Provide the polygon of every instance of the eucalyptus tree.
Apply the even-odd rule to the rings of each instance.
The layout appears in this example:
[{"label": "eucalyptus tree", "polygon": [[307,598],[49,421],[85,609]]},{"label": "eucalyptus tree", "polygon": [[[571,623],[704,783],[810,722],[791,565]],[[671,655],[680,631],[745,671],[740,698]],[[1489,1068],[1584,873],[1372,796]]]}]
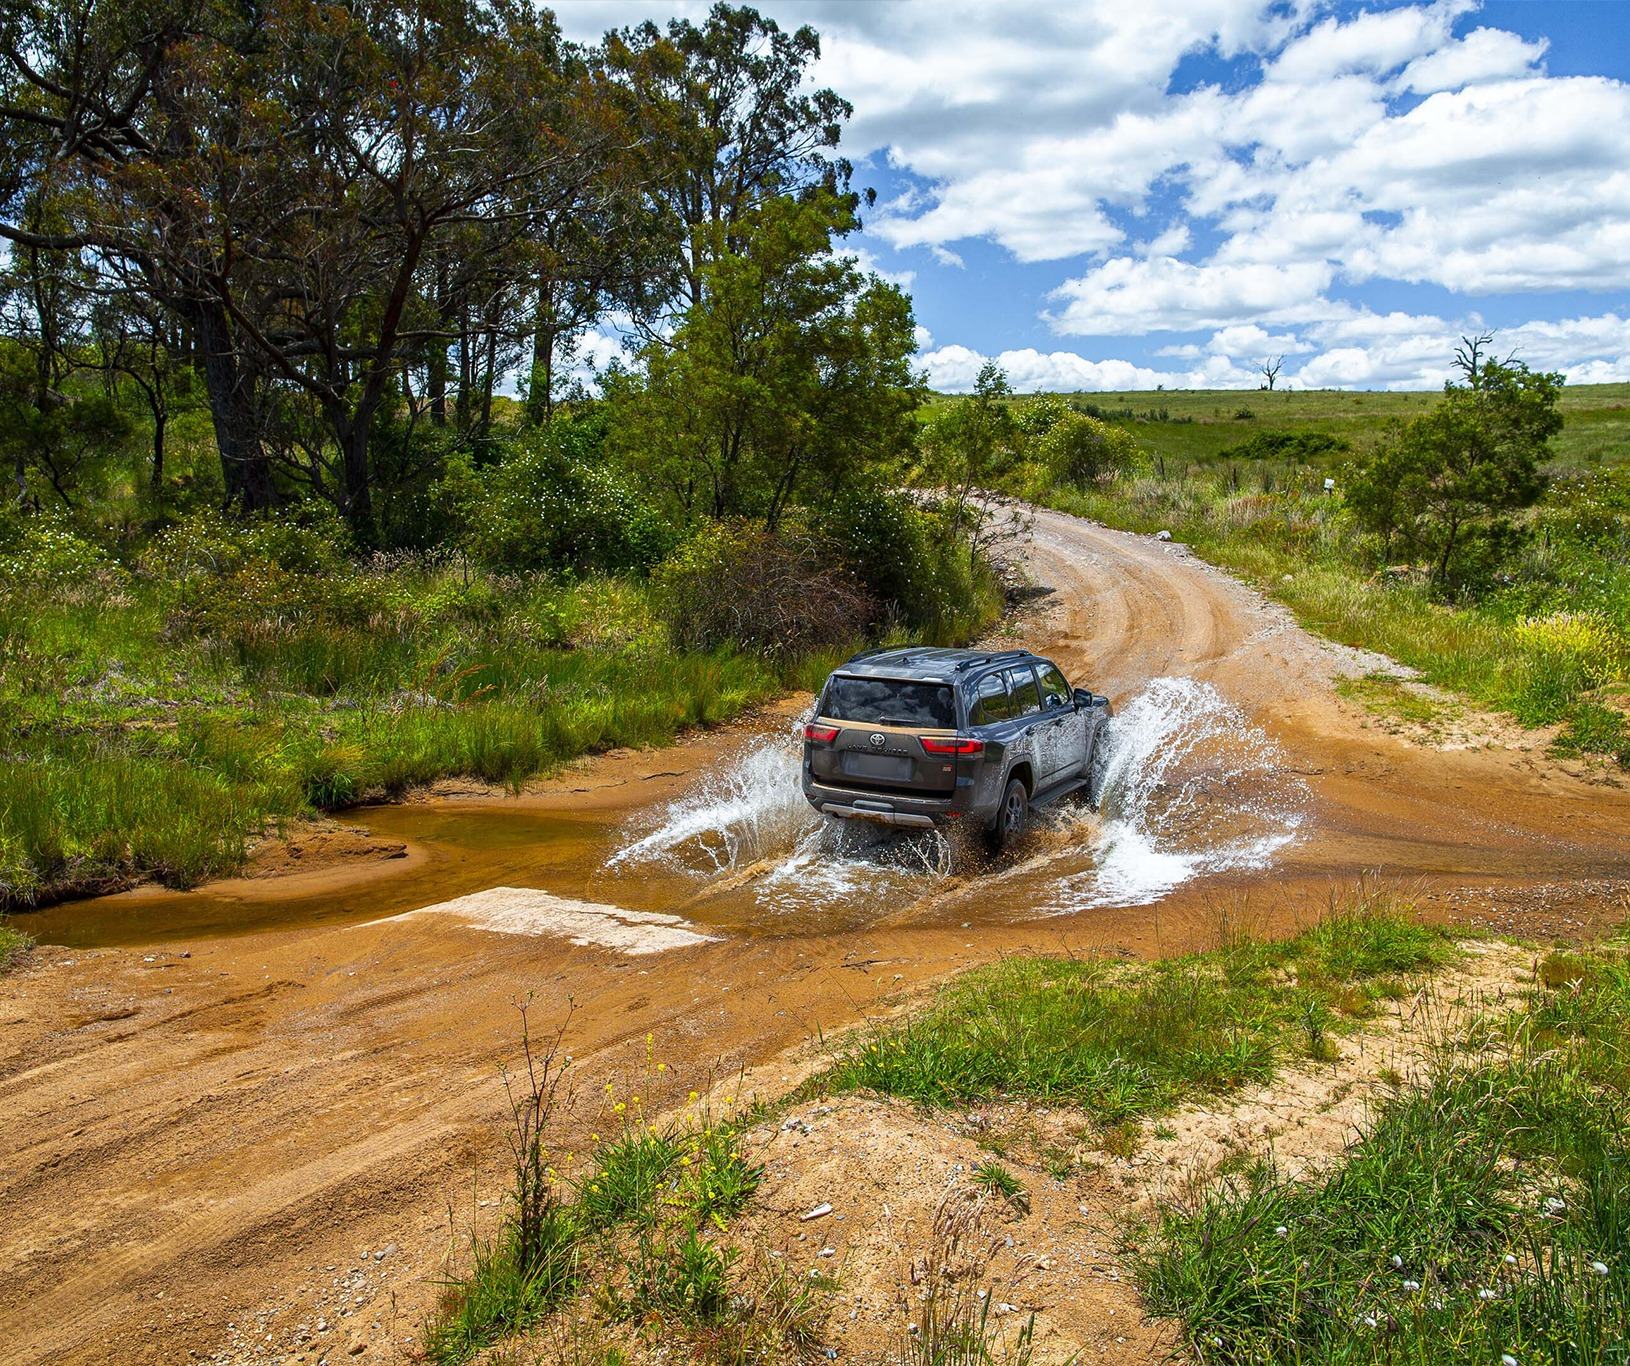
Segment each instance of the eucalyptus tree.
[{"label": "eucalyptus tree", "polygon": [[829,89],[808,90],[809,74],[820,54],[820,36],[808,25],[789,33],[751,7],[717,3],[703,24],[675,18],[662,30],[653,22],[607,35],[603,50],[605,70],[633,92],[632,109],[640,134],[644,189],[660,251],[625,303],[637,318],[664,317],[669,309],[693,308],[703,300],[708,264],[722,254],[741,254],[752,215],[777,196],[820,196],[829,209],[841,210],[831,223],[838,236],[854,228],[858,197],[850,192],[851,166],[834,153],[853,106]]},{"label": "eucalyptus tree", "polygon": [[1344,499],[1363,527],[1390,542],[1397,541],[1428,558],[1433,586],[1445,593],[1465,586],[1477,567],[1491,568],[1519,538],[1509,516],[1538,502],[1549,482],[1542,467],[1550,439],[1563,428],[1557,407],[1565,380],[1559,373],[1533,372],[1519,360],[1491,360],[1482,354],[1491,337],[1468,338],[1455,357],[1463,380],[1446,382],[1442,401],[1430,411],[1408,422],[1353,467]]},{"label": "eucalyptus tree", "polygon": [[867,477],[896,468],[914,439],[912,415],[924,392],[909,365],[916,345],[910,303],[896,287],[863,275],[852,260],[831,252],[832,220],[843,218],[844,207],[819,196],[770,198],[732,225],[733,251],[710,250],[699,272],[700,300],[685,311],[671,337],[653,339],[643,350],[644,373],[619,377],[611,393],[612,439],[629,463],[665,494],[680,520],[753,516],[773,528],[790,504],[829,501]]},{"label": "eucalyptus tree", "polygon": [[[269,507],[279,495],[266,433],[320,424],[285,471],[335,500],[365,537],[372,522],[371,432],[412,362],[446,338],[450,299],[479,323],[488,381],[496,368],[492,338],[517,296],[508,276],[532,268],[524,248],[540,210],[595,173],[606,146],[566,134],[571,75],[552,16],[520,0],[269,0],[249,7],[221,0],[7,0],[0,15],[0,236],[27,248],[87,251],[122,270],[185,326],[204,376],[229,497],[246,508]],[[58,226],[42,231],[24,209],[47,202]],[[474,371],[476,341],[466,337],[463,371]]]}]

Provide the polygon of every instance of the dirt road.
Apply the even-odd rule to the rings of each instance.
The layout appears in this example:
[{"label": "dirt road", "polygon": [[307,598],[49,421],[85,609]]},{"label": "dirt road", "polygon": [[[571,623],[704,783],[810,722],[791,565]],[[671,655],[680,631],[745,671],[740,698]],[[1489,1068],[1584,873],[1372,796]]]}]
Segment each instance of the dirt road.
[{"label": "dirt road", "polygon": [[[214,890],[211,917],[239,905],[274,924],[268,905],[303,907],[281,927],[233,937],[172,929],[147,947],[39,949],[32,966],[0,983],[0,1362],[400,1360],[431,1302],[452,1227],[490,1219],[501,1185],[503,1103],[497,1068],[517,1056],[517,998],[533,995],[535,1024],[575,1004],[569,1045],[583,1098],[571,1125],[588,1130],[605,1079],[641,1075],[649,1045],[660,1062],[659,1101],[750,1069],[733,1087],[773,1092],[819,1060],[817,1039],[958,968],[1015,947],[1168,951],[1206,940],[1218,898],[1253,894],[1263,920],[1294,920],[1366,869],[1411,880],[1442,914],[1540,936],[1584,931],[1615,914],[1630,877],[1630,797],[1621,786],[1563,771],[1534,750],[1496,745],[1447,751],[1384,732],[1332,690],[1335,678],[1373,663],[1307,636],[1280,611],[1175,547],[1040,513],[1031,557],[1036,580],[1054,591],[1032,644],[1121,702],[1161,675],[1208,681],[1275,738],[1310,795],[1309,824],[1267,875],[1247,869],[1194,880],[1157,904],[1024,919],[966,877],[927,903],[822,931],[816,915],[746,934],[704,925],[710,940],[643,956],[546,935],[492,933],[445,916],[369,919],[544,870],[532,885],[580,895],[583,860],[604,855],[592,833],[679,796],[745,743],[741,728],[700,736],[663,753],[609,756],[508,803],[476,795],[395,810],[390,833],[409,842],[409,857]],[[574,820],[589,834],[559,854],[560,889],[549,882],[550,851],[435,837],[443,817],[500,831],[516,810]],[[139,893],[40,917],[41,938],[68,937],[75,914],[114,926],[101,941],[132,944],[163,899]]]}]

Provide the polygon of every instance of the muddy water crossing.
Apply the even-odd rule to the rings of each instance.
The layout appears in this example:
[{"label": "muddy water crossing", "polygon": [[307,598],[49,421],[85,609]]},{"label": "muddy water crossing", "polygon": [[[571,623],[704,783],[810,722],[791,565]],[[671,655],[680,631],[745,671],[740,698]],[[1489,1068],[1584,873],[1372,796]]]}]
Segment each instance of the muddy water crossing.
[{"label": "muddy water crossing", "polygon": [[[1103,774],[1101,810],[1070,802],[1043,814],[1015,854],[991,861],[975,833],[949,843],[817,822],[797,791],[798,746],[783,721],[694,732],[664,751],[603,754],[511,797],[456,782],[404,804],[351,810],[341,820],[372,833],[294,830],[285,853],[250,876],[183,894],[148,888],[18,918],[47,947],[0,984],[0,1324],[0,1361],[102,1364],[113,1341],[131,1366],[226,1358],[238,1324],[309,1326],[325,1281],[311,1269],[386,1247],[404,1335],[432,1309],[447,1247],[446,1210],[469,1195],[472,1165],[502,1156],[506,1116],[494,1066],[515,1056],[515,1000],[536,997],[542,1014],[576,1003],[571,1044],[587,1079],[612,1078],[655,1037],[686,1061],[673,1093],[744,1066],[776,1088],[810,1065],[812,1045],[955,972],[1005,951],[1175,953],[1215,943],[1214,899],[1256,896],[1252,923],[1268,934],[1303,925],[1367,872],[1401,884],[1427,917],[1537,941],[1599,933],[1622,922],[1630,883],[1630,793],[1620,773],[1559,766],[1536,737],[1500,733],[1475,747],[1391,734],[1340,695],[1336,681],[1385,664],[1311,637],[1271,604],[1175,547],[1038,510],[1030,564],[1054,604],[1024,629],[1070,678],[1114,697],[1118,722]],[[358,843],[366,858],[321,858],[321,839]],[[290,1336],[277,1350],[282,1360],[326,1346]]]},{"label": "muddy water crossing", "polygon": [[991,858],[974,831],[915,833],[820,818],[800,796],[798,734],[769,737],[634,832],[610,857],[600,887],[609,901],[637,898],[653,874],[692,886],[673,906],[695,920],[745,929],[802,932],[849,928],[870,922],[969,917],[1012,919],[1098,907],[1145,904],[1206,873],[1266,868],[1302,831],[1312,800],[1304,783],[1287,771],[1282,750],[1207,683],[1170,677],[1154,681],[1115,718],[1094,784],[1100,812],[1077,800],[1038,813],[1034,832],[1012,855]]},{"label": "muddy water crossing", "polygon": [[[1032,830],[1014,852],[993,858],[977,830],[913,832],[820,817],[800,791],[800,726],[784,725],[703,769],[680,796],[666,803],[568,812],[516,803],[383,806],[358,810],[351,819],[417,850],[418,865],[300,894],[280,879],[244,880],[184,894],[154,889],[51,909],[35,917],[40,937],[77,946],[156,943],[214,933],[327,926],[375,920],[480,894],[547,895],[630,912],[677,916],[717,934],[825,935],[883,923],[1019,921],[1093,908],[1147,904],[1206,874],[1264,867],[1305,828],[1309,796],[1274,743],[1206,683],[1167,677],[1147,685],[1114,719],[1095,783],[1100,810],[1077,798],[1038,812]],[[527,914],[512,918],[517,926],[546,923]]]}]

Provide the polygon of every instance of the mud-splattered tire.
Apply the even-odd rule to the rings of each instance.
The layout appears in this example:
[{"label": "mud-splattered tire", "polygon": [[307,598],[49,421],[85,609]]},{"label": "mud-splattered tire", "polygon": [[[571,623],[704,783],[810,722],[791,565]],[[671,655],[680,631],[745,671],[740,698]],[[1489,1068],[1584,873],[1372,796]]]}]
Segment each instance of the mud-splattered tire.
[{"label": "mud-splattered tire", "polygon": [[1079,794],[1082,801],[1095,811],[1099,808],[1106,762],[1104,739],[1105,725],[1100,725],[1094,730],[1083,770],[1086,782]]},{"label": "mud-splattered tire", "polygon": [[993,849],[999,852],[1008,848],[1021,836],[1028,822],[1029,808],[1029,793],[1023,781],[1015,777],[1008,784],[994,820],[988,831],[989,841]]}]

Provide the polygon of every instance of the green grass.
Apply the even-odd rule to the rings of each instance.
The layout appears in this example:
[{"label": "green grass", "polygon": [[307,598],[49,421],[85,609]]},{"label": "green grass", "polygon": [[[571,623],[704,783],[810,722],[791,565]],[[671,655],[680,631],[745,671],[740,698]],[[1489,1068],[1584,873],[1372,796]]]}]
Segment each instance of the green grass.
[{"label": "green grass", "polygon": [[[770,657],[746,650],[677,648],[663,619],[659,590],[640,577],[487,574],[438,555],[352,558],[310,508],[243,524],[201,515],[126,542],[62,519],[0,520],[0,746],[9,774],[0,794],[0,908],[107,889],[148,877],[182,888],[241,867],[250,839],[291,819],[393,795],[441,777],[467,775],[514,787],[577,756],[623,746],[664,745],[684,728],[717,724],[789,688],[814,686],[852,647],[835,644]],[[991,605],[975,592],[966,609],[976,617]]]},{"label": "green grass", "polygon": [[1430,1083],[1383,1103],[1369,1130],[1332,1172],[1293,1182],[1260,1168],[1256,1181],[1217,1185],[1192,1208],[1171,1210],[1139,1257],[1139,1287],[1153,1312],[1174,1319],[1196,1358],[1208,1362],[1496,1362],[1624,1362],[1630,1357],[1630,1154],[1626,1146],[1625,1084],[1630,1080],[1630,980],[1622,945],[1548,959],[1530,1001],[1515,1016],[1470,1033]]},{"label": "green grass", "polygon": [[1594,429],[1602,441],[1613,431],[1617,456],[1600,470],[1576,470],[1562,441],[1552,491],[1525,518],[1530,534],[1526,547],[1477,600],[1448,605],[1432,599],[1417,566],[1387,565],[1381,547],[1366,540],[1347,516],[1339,493],[1325,494],[1322,480],[1342,475],[1337,458],[1292,465],[1270,460],[1205,461],[1168,441],[1168,422],[1138,433],[1157,457],[1164,451],[1166,475],[1147,473],[1085,488],[1064,485],[1031,489],[1040,502],[1143,534],[1165,529],[1204,558],[1255,584],[1290,607],[1305,626],[1340,642],[1383,653],[1419,671],[1424,681],[1455,691],[1528,726],[1563,725],[1563,752],[1623,756],[1630,748],[1623,717],[1630,676],[1630,424],[1622,410],[1608,407]]},{"label": "green grass", "polygon": [[488,1346],[536,1327],[578,1290],[590,1293],[597,1317],[608,1330],[623,1326],[671,1342],[676,1335],[736,1341],[745,1349],[812,1342],[818,1286],[792,1284],[779,1266],[738,1267],[743,1252],[728,1241],[731,1220],[743,1211],[764,1174],[743,1149],[742,1134],[756,1110],[716,1122],[694,1103],[679,1117],[652,1124],[637,1096],[624,1104],[611,1104],[618,1132],[602,1140],[596,1135],[581,1174],[569,1180],[547,1167],[548,1216],[530,1259],[521,1257],[513,1199],[495,1239],[472,1242],[468,1271],[450,1279],[423,1336],[425,1356],[440,1366],[458,1366]]},{"label": "green grass", "polygon": [[425,1358],[447,1366],[468,1361],[481,1350],[526,1330],[559,1306],[578,1286],[581,1276],[581,1230],[571,1209],[554,1209],[542,1230],[541,1246],[523,1257],[513,1223],[506,1223],[492,1243],[475,1242],[468,1274],[444,1282],[437,1310],[428,1323],[423,1344]]},{"label": "green grass", "polygon": [[1440,702],[1410,690],[1396,676],[1373,673],[1357,678],[1342,679],[1337,685],[1337,693],[1359,702],[1374,714],[1399,718],[1423,726],[1434,727],[1441,723],[1446,709]]},{"label": "green grass", "polygon": [[0,976],[4,974],[19,963],[33,945],[33,939],[9,923],[4,916],[0,916]]},{"label": "green grass", "polygon": [[1027,1204],[1026,1192],[1021,1182],[1010,1170],[993,1158],[974,1165],[970,1173],[977,1185],[989,1193],[1019,1205]]},{"label": "green grass", "polygon": [[147,876],[181,888],[240,868],[249,839],[289,819],[385,796],[448,775],[471,775],[513,787],[578,755],[616,747],[662,744],[686,727],[720,722],[800,681],[827,660],[796,660],[783,668],[733,651],[686,652],[669,649],[639,583],[597,580],[568,587],[544,581],[476,580],[410,563],[383,571],[362,568],[334,575],[332,603],[304,585],[288,597],[237,601],[225,581],[181,589],[142,577],[83,592],[0,591],[0,749],[8,758],[7,780],[0,792],[0,907],[101,890]]},{"label": "green grass", "polygon": [[[1133,433],[1147,450],[1168,462],[1168,473],[1181,463],[1207,464],[1257,431],[1310,430],[1347,440],[1359,450],[1380,442],[1391,423],[1405,421],[1428,410],[1438,400],[1439,392],[1356,392],[1335,390],[1247,391],[1193,391],[1083,393],[1072,396],[1079,403],[1090,404]],[[1558,406],[1567,424],[1554,446],[1560,465],[1574,470],[1630,462],[1630,384],[1568,386]],[[1244,408],[1254,416],[1242,420],[1235,415]]]},{"label": "green grass", "polygon": [[1443,965],[1456,951],[1439,933],[1416,923],[1406,907],[1385,896],[1368,895],[1291,939],[1274,943],[1231,932],[1223,946],[1210,952],[1147,963],[1018,956],[967,972],[942,988],[932,1006],[899,1025],[881,1028],[837,1062],[826,1080],[834,1089],[869,1089],[937,1106],[1011,1096],[1080,1105],[1102,1125],[1168,1110],[1184,1099],[1266,1080],[1288,1053],[1324,1054],[1327,1031],[1368,1013],[1374,996],[1393,989],[1393,979]]}]

